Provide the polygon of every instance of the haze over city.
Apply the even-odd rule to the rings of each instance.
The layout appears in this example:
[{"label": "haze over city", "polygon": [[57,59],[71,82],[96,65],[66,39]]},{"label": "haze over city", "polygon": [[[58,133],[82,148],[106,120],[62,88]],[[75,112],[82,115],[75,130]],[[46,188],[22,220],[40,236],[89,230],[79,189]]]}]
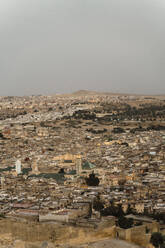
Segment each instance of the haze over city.
[{"label": "haze over city", "polygon": [[49,0],[45,1],[37,0],[0,0],[0,32],[1,36],[0,45],[0,95],[20,95],[43,94],[63,93],[71,92],[82,89],[122,93],[155,94],[164,94],[165,90],[165,72],[164,68],[165,62],[165,4],[164,0],[84,0]]}]

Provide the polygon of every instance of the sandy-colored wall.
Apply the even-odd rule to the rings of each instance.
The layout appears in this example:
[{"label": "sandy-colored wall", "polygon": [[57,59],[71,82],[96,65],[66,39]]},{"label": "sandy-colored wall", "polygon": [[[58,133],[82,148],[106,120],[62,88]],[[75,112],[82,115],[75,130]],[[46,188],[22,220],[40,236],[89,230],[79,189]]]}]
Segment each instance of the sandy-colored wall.
[{"label": "sandy-colored wall", "polygon": [[45,215],[39,215],[39,221],[41,222],[52,221],[67,222],[68,222],[68,215],[58,215],[52,214],[49,214]]},{"label": "sandy-colored wall", "polygon": [[16,239],[17,239],[29,242],[41,241],[45,241],[45,240],[53,242],[60,243],[67,242],[71,244],[76,244],[94,241],[101,240],[106,238],[115,237],[115,227],[113,226],[107,227],[100,230],[100,229],[89,228],[85,228],[73,226],[61,225],[50,223],[35,223],[33,222],[27,223],[10,220],[1,220],[0,223],[0,235],[9,234]]},{"label": "sandy-colored wall", "polygon": [[[134,243],[144,247],[147,247],[148,243],[149,245],[150,238],[152,233],[155,232],[159,231],[159,224],[155,222],[151,223],[149,223],[144,225],[138,226],[132,227],[134,228],[126,229],[122,229],[118,227],[116,229],[116,238],[118,235],[119,239],[127,240],[126,241]],[[149,232],[150,233],[146,233],[146,227],[148,228]]]},{"label": "sandy-colored wall", "polygon": [[117,238],[125,240],[129,242],[137,244],[146,248],[148,244],[153,231],[159,231],[159,227],[157,223],[147,224],[147,226],[150,230],[150,233],[146,233],[146,225],[138,226],[126,230],[115,226],[113,220],[102,225],[97,227],[77,226],[70,225],[64,224],[66,225],[52,223],[24,222],[16,221],[9,219],[0,220],[0,236],[7,234],[11,235],[15,239],[21,240],[29,242],[34,242],[38,241],[40,242],[45,241],[49,241],[61,244],[64,242],[71,245],[83,243],[92,242],[105,239],[106,238]]}]

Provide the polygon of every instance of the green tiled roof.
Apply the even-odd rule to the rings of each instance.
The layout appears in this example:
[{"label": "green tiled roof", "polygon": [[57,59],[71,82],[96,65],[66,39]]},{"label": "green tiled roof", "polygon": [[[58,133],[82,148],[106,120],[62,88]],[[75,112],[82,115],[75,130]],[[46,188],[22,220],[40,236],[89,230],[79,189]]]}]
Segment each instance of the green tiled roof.
[{"label": "green tiled roof", "polygon": [[1,168],[0,167],[0,172],[6,171],[10,171],[15,168],[15,166],[11,167],[13,166],[7,166],[9,167]]},{"label": "green tiled roof", "polygon": [[91,163],[87,161],[83,163],[82,168],[84,170],[90,170],[95,168],[96,166]]},{"label": "green tiled roof", "polygon": [[76,174],[76,170],[72,170],[68,172],[67,175],[75,175]]},{"label": "green tiled roof", "polygon": [[30,168],[23,168],[22,171],[23,176],[24,175],[29,173],[29,172],[33,170]]}]

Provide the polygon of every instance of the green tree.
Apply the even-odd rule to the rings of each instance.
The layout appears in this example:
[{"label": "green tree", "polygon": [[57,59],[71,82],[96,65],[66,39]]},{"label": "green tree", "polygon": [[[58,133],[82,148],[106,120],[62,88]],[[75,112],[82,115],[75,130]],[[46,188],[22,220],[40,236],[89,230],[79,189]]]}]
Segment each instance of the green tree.
[{"label": "green tree", "polygon": [[95,176],[94,172],[93,172],[88,176],[90,177],[86,178],[86,182],[88,186],[98,186],[100,181],[98,177]]},{"label": "green tree", "polygon": [[131,228],[133,225],[133,219],[131,218],[125,218],[124,216],[120,216],[122,217],[119,217],[118,222],[119,227],[125,229]]},{"label": "green tree", "polygon": [[153,232],[155,233],[152,233],[151,237],[150,242],[155,248],[159,248],[163,247],[164,240],[163,239],[163,235],[162,234],[158,232]]},{"label": "green tree", "polygon": [[104,205],[99,196],[96,196],[98,197],[94,199],[93,204],[93,209],[97,211],[101,211],[104,207]]}]

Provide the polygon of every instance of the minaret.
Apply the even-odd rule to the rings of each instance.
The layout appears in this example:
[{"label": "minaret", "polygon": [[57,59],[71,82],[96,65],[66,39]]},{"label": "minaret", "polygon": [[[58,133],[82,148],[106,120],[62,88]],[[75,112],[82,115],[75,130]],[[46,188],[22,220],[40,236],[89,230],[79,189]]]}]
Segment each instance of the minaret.
[{"label": "minaret", "polygon": [[97,146],[96,151],[98,156],[99,155],[100,157],[101,153],[101,150],[100,143],[98,143]]},{"label": "minaret", "polygon": [[38,159],[34,161],[32,165],[32,174],[39,174],[38,166],[37,161],[40,159]]},{"label": "minaret", "polygon": [[19,160],[17,160],[15,164],[15,167],[17,175],[21,174],[22,170],[21,172],[21,161]]},{"label": "minaret", "polygon": [[82,162],[81,158],[78,157],[76,160],[76,169],[77,175],[80,175],[82,170]]},{"label": "minaret", "polygon": [[5,177],[3,175],[1,178],[1,187],[4,188],[5,182]]}]

